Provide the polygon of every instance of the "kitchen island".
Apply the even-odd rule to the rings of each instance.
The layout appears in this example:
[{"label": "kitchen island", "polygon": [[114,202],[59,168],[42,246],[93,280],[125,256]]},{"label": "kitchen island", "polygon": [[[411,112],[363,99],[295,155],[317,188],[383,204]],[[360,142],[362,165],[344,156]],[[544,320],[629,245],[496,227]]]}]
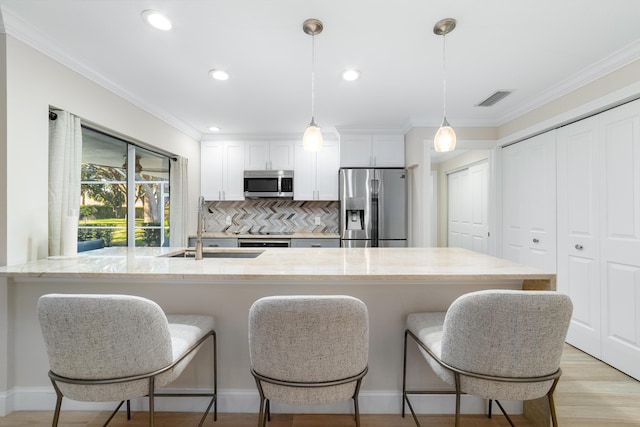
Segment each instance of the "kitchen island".
[{"label": "kitchen island", "polygon": [[[555,289],[555,275],[500,259],[461,249],[449,248],[273,248],[251,251],[240,248],[208,250],[223,257],[196,260],[182,256],[183,248],[107,248],[80,254],[73,258],[43,259],[19,265],[0,268],[0,285],[4,314],[0,323],[0,347],[8,349],[0,361],[0,401],[0,409],[6,413],[16,410],[53,409],[54,395],[47,376],[48,365],[35,311],[37,299],[45,293],[125,293],[146,297],[158,302],[167,313],[203,313],[215,316],[219,347],[219,409],[223,412],[257,412],[258,396],[249,368],[247,321],[249,307],[258,298],[270,295],[301,294],[346,294],[362,299],[368,307],[370,319],[370,345],[369,372],[363,383],[360,400],[362,413],[400,413],[401,401],[403,332],[406,315],[411,312],[445,310],[456,297],[468,292],[484,289]],[[408,384],[411,388],[428,387],[438,390],[447,388],[429,369],[416,349],[410,348]],[[171,388],[199,388],[207,386],[206,348]],[[427,413],[453,413],[454,398],[446,394],[416,398],[417,411]],[[274,406],[274,411],[351,412],[351,402],[327,406],[293,407]],[[485,407],[480,399],[464,396],[462,412],[482,413]],[[525,414],[531,419],[542,418],[540,425],[546,425],[543,407],[535,403],[525,405]],[[176,402],[165,400],[159,402],[159,409],[192,410],[185,399]],[[66,400],[66,409],[96,408]],[[238,253],[259,252],[254,258],[237,258]],[[519,404],[513,403],[510,408],[519,409]]]}]

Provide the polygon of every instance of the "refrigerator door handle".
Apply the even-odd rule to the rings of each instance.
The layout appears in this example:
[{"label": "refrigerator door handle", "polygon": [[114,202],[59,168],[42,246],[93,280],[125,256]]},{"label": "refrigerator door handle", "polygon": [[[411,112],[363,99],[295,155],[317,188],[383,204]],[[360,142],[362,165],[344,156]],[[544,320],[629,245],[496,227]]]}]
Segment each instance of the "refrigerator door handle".
[{"label": "refrigerator door handle", "polygon": [[378,230],[379,210],[379,180],[373,179],[371,182],[371,233],[372,247],[378,247],[379,229]]}]

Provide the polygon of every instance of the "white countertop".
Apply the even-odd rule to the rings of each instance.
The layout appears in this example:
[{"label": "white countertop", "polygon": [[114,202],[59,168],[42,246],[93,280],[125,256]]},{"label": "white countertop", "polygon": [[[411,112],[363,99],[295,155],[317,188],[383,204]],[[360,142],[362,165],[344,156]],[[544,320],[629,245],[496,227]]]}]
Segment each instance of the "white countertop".
[{"label": "white countertop", "polygon": [[212,282],[255,279],[288,281],[321,280],[402,282],[413,281],[442,281],[471,280],[478,281],[505,280],[538,280],[555,283],[555,275],[505,260],[458,248],[241,248],[206,248],[204,252],[234,252],[263,251],[257,258],[207,258],[197,261],[192,258],[174,258],[166,256],[178,253],[185,248],[133,248],[112,247],[80,253],[77,257],[67,258],[60,257],[38,260],[14,266],[0,267],[0,276],[19,278],[114,278],[203,279]]}]

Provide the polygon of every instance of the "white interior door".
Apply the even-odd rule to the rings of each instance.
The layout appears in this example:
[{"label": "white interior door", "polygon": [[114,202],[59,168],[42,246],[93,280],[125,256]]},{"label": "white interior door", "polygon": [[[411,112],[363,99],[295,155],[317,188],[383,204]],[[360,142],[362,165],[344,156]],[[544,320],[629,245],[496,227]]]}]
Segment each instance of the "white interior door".
[{"label": "white interior door", "polygon": [[556,273],[556,174],[555,131],[551,131],[507,147],[502,150],[503,159],[502,190],[503,249],[502,253],[504,258],[550,272]]},{"label": "white interior door", "polygon": [[448,198],[449,202],[448,215],[448,247],[460,247],[483,253],[488,253],[488,189],[489,175],[488,162],[484,161],[467,169],[448,174]]},{"label": "white interior door", "polygon": [[600,359],[601,355],[600,249],[600,223],[599,216],[601,169],[600,165],[598,118],[594,117],[571,124],[558,130],[557,135],[558,260],[557,283],[557,290],[570,296],[574,305],[572,318],[566,341]]},{"label": "white interior door", "polygon": [[640,102],[634,102],[601,114],[600,123],[603,146],[604,176],[603,188],[606,196],[600,210],[602,218],[602,290],[601,295],[604,314],[602,318],[602,357],[606,362],[640,380],[640,164]]}]

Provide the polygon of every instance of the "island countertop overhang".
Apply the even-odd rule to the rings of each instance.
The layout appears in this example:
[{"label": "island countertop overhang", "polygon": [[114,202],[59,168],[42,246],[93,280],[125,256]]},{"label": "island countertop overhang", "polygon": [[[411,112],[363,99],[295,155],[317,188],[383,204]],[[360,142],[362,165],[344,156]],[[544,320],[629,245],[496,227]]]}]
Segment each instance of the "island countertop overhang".
[{"label": "island countertop overhang", "polygon": [[[459,248],[266,248],[257,258],[220,258],[197,260],[185,258],[172,258],[171,255],[180,252],[185,248],[120,248],[112,247],[80,254],[76,257],[67,258],[55,257],[12,266],[0,267],[0,276],[19,278],[75,278],[180,279],[203,280],[211,282],[274,280],[283,282],[330,281],[364,283],[444,281],[493,281],[514,280],[547,282],[544,288],[555,289],[555,273],[550,273],[502,259]],[[214,251],[244,251],[240,248],[225,248]]]}]

